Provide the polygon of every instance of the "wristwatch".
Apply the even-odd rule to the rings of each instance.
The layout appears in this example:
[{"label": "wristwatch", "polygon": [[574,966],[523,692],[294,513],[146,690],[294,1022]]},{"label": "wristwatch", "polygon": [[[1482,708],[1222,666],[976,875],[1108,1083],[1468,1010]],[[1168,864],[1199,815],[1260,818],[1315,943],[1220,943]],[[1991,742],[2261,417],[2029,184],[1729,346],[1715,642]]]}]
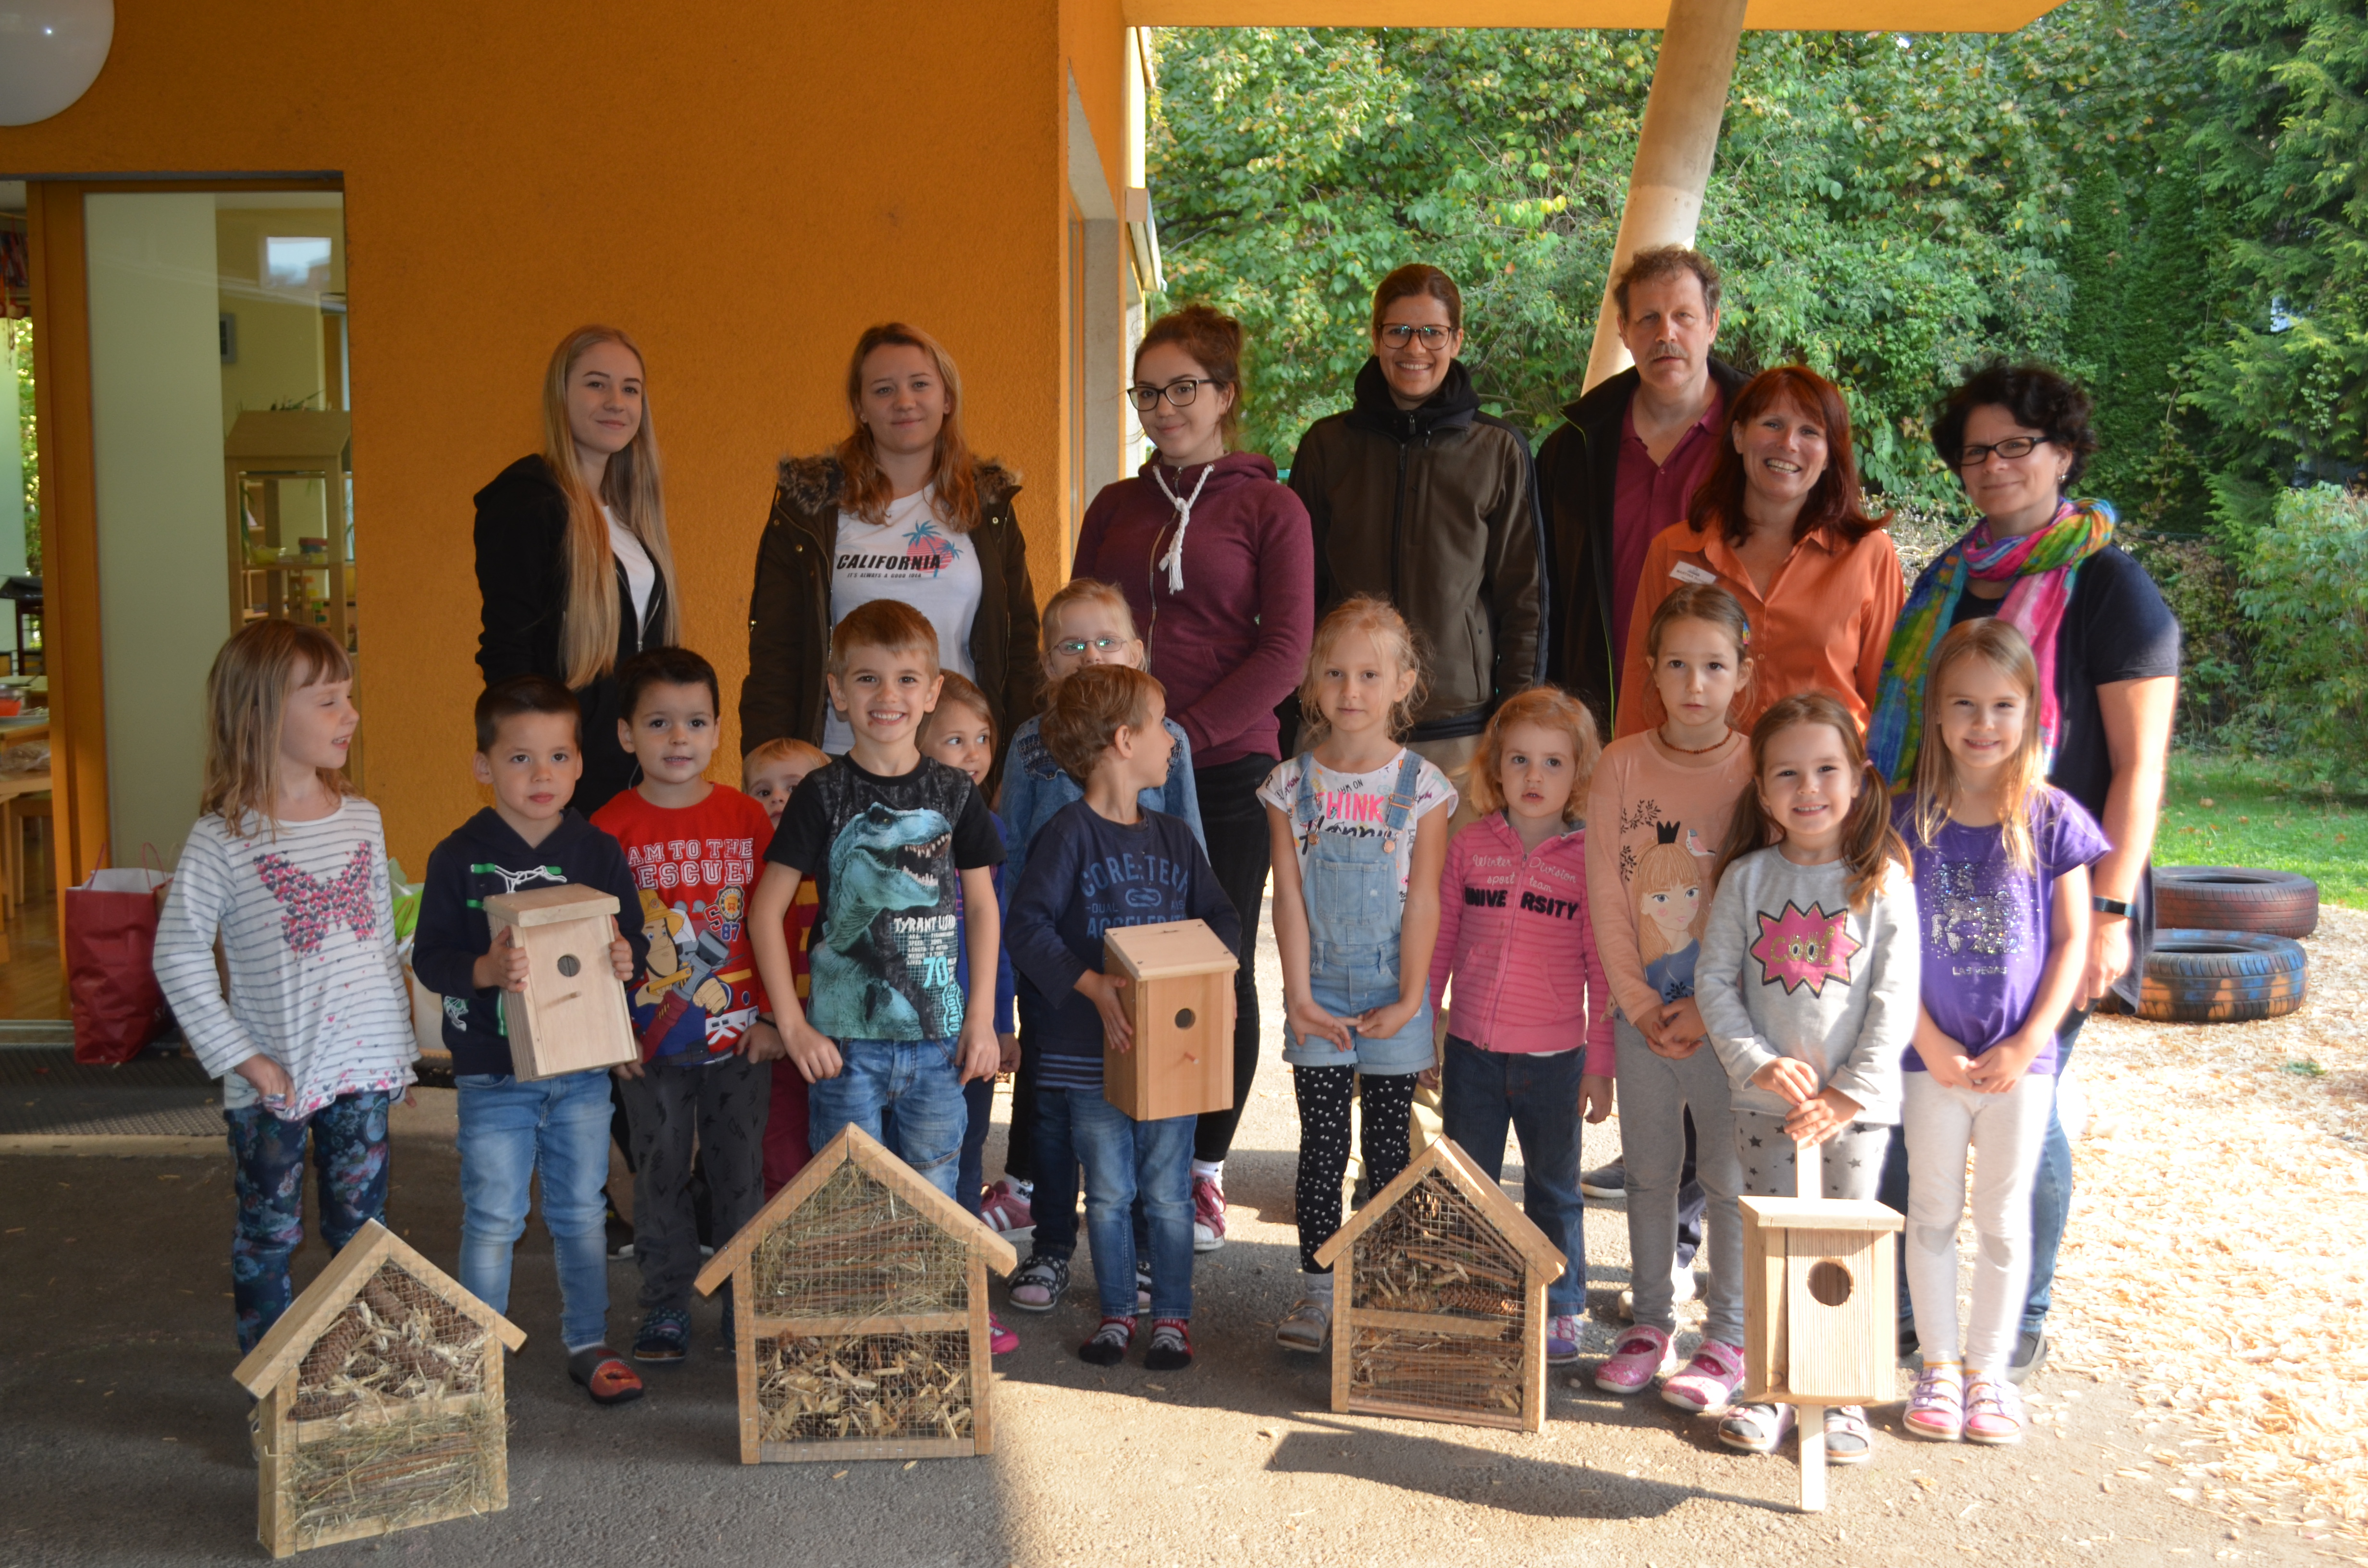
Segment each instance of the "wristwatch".
[{"label": "wristwatch", "polygon": [[2091,901],[2093,910],[2099,913],[2123,917],[2131,916],[2133,906],[2131,903],[2094,894]]}]

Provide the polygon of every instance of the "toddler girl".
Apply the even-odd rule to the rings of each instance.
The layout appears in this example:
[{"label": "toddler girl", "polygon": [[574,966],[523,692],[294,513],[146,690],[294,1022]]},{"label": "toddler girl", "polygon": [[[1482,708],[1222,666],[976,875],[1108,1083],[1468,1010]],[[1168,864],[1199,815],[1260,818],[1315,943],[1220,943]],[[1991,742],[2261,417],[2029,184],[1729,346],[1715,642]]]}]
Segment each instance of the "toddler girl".
[{"label": "toddler girl", "polygon": [[[1698,1010],[1729,1080],[1743,1195],[1795,1197],[1795,1145],[1836,1142],[1822,1161],[1824,1198],[1873,1200],[1900,1096],[1900,1057],[1914,1030],[1918,974],[1915,894],[1905,873],[1907,858],[1849,710],[1830,693],[1810,692],[1782,699],[1756,722],[1749,740],[1755,785],[1739,798],[1713,879],[1716,890],[1696,970]],[[1747,1452],[1772,1452],[1794,1419],[1791,1405],[1737,1406],[1721,1424],[1722,1440]],[[1837,1464],[1864,1463],[1873,1454],[1862,1406],[1827,1406],[1824,1425],[1827,1457]]]},{"label": "toddler girl", "polygon": [[[1029,1040],[1045,1006],[1023,973],[1017,982],[1021,1049],[1006,1160],[1007,1178],[985,1197],[980,1217],[998,1232],[1034,1228],[1030,1255],[1011,1278],[1008,1299],[1016,1309],[1049,1312],[1065,1290],[1077,1237],[1077,1164],[1066,1117],[1049,1128],[1039,1114],[1048,1103],[1065,1112],[1066,1098],[1047,1101],[1039,1094],[1041,1053]],[[1049,681],[1054,686],[1076,670],[1106,665],[1144,667],[1144,649],[1123,594],[1107,582],[1075,577],[1053,596],[1042,611],[1043,663]],[[1016,889],[1032,846],[1053,816],[1083,797],[1085,784],[1060,765],[1041,734],[1042,715],[1025,720],[1014,735],[1002,788],[1001,812],[1008,848],[1004,886]],[[1188,737],[1174,721],[1163,718],[1162,730],[1175,744],[1164,783],[1142,792],[1138,804],[1183,820],[1196,843],[1204,842]],[[1150,1256],[1144,1217],[1137,1212],[1138,1258]],[[1195,1251],[1206,1250],[1207,1230],[1195,1222]],[[1141,1303],[1148,1304],[1147,1266]]]},{"label": "toddler girl", "polygon": [[1605,971],[1620,1009],[1615,1027],[1635,1326],[1622,1334],[1595,1379],[1597,1388],[1617,1394],[1637,1393],[1677,1366],[1674,1312],[1681,1267],[1676,1263],[1689,1116],[1695,1130],[1695,1177],[1703,1187],[1710,1283],[1702,1340],[1682,1371],[1662,1382],[1662,1398],[1684,1410],[1723,1415],[1745,1379],[1738,1176],[1728,1082],[1716,1052],[1707,1049],[1695,994],[1702,933],[1712,907],[1713,852],[1725,836],[1737,795],[1750,784],[1751,747],[1728,723],[1732,707],[1749,684],[1748,622],[1739,604],[1717,585],[1681,585],[1660,601],[1644,641],[1659,718],[1656,728],[1614,741],[1599,762],[1588,804],[1589,895]]},{"label": "toddler girl", "polygon": [[[1913,851],[1925,987],[1906,1065],[1902,1119],[1910,1175],[1905,1268],[1925,1363],[1904,1418],[1918,1437],[2001,1445],[2020,1442],[2025,1426],[2019,1392],[2007,1379],[2031,1266],[2032,1191],[2054,1097],[2057,1027],[2076,998],[2089,935],[2089,865],[2110,848],[2097,823],[2075,800],[2045,783],[2035,657],[2021,631],[2001,619],[1980,619],[1958,625],[1942,638],[1928,682],[1915,790],[1894,803],[1893,818]],[[1974,1152],[1973,1213],[1979,1239],[1963,1368],[1952,1358],[1957,1346],[1957,1230],[1965,1202],[1967,1150]]]},{"label": "toddler girl", "polygon": [[1362,1086],[1361,1150],[1372,1192],[1379,1193],[1409,1161],[1409,1118],[1417,1074],[1435,1064],[1428,981],[1440,922],[1439,888],[1456,791],[1438,767],[1398,743],[1419,702],[1424,674],[1406,623],[1385,601],[1360,595],[1338,606],[1316,629],[1300,696],[1316,745],[1276,767],[1258,792],[1269,822],[1274,854],[1271,905],[1285,987],[1286,1050],[1303,1128],[1295,1199],[1303,1274],[1301,1297],[1277,1328],[1278,1341],[1289,1349],[1320,1350],[1330,1335],[1332,1278],[1315,1255],[1339,1227],[1353,1095]]},{"label": "toddler girl", "polygon": [[[808,1084],[800,1072],[774,1072],[762,1151],[764,1193],[768,1202],[810,1160]],[[776,829],[791,797],[809,774],[830,762],[828,756],[808,742],[778,737],[753,748],[743,759],[743,791],[763,807]],[[790,953],[799,1002],[803,1005],[810,995],[809,943],[818,907],[813,881],[803,881],[790,908]]]},{"label": "toddler girl", "polygon": [[[268,619],[245,627],[220,650],[208,676],[201,814],[184,845],[158,924],[154,972],[192,1049],[210,1073],[222,1079],[238,1211],[231,1256],[240,1349],[251,1350],[290,1303],[290,1255],[302,1242],[302,1176],[308,1130],[317,1177],[322,1235],[335,1251],[383,1212],[388,1189],[388,1103],[414,1080],[415,1046],[407,981],[396,953],[387,857],[378,809],[356,795],[343,770],[359,718],[351,700],[353,665],[341,644],[318,628]],[[218,937],[228,973],[226,996],[215,965]]]},{"label": "toddler girl", "polygon": [[1547,1290],[1546,1360],[1560,1365],[1577,1359],[1586,1282],[1578,1116],[1600,1124],[1612,1111],[1612,1019],[1587,896],[1588,835],[1577,822],[1600,748],[1593,719],[1581,704],[1557,688],[1541,686],[1509,698],[1491,719],[1467,778],[1474,803],[1484,814],[1453,836],[1439,888],[1439,934],[1429,968],[1430,1006],[1439,1007],[1451,973],[1456,985],[1444,1043],[1442,1130],[1493,1179],[1500,1176],[1508,1123],[1520,1136],[1526,1214],[1565,1255],[1567,1267]]}]

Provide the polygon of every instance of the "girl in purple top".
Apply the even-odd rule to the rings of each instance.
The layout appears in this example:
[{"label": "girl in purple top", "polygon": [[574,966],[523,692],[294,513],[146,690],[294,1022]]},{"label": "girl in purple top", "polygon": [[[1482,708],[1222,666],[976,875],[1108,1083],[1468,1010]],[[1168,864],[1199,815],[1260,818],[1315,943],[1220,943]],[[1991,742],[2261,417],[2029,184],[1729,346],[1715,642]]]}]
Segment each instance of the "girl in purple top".
[{"label": "girl in purple top", "polygon": [[[1132,399],[1156,453],[1136,477],[1105,486],[1090,504],[1081,527],[1072,574],[1113,583],[1122,591],[1147,646],[1147,669],[1166,688],[1169,719],[1188,738],[1206,850],[1219,885],[1254,934],[1271,861],[1267,818],[1256,793],[1279,759],[1277,704],[1300,683],[1315,620],[1314,550],[1308,513],[1264,455],[1230,451],[1237,423],[1243,336],[1239,323],[1202,304],[1155,320],[1136,353]],[[1212,1251],[1225,1242],[1223,1166],[1255,1072],[1260,1037],[1252,955],[1245,949],[1236,980],[1234,1107],[1200,1117],[1194,1139],[1195,1251]]]},{"label": "girl in purple top", "polygon": [[[2093,817],[2067,794],[2046,784],[2038,704],[2039,671],[2029,642],[2010,623],[1992,617],[1959,624],[1942,639],[1930,676],[1915,790],[1895,803],[1895,821],[1913,855],[1924,980],[1913,1045],[1906,1051],[1902,1121],[1909,1170],[1906,1273],[1925,1362],[1905,1418],[1908,1432],[1924,1438],[1999,1445],[2020,1442],[2025,1426],[2017,1388],[2007,1379],[2032,1258],[2031,1193],[2055,1096],[2055,1030],[2078,994],[2088,939],[2090,864],[2110,848]],[[1964,1362],[1957,1362],[1957,1229],[1965,1200],[1967,1149],[1974,1151],[1973,1214],[1980,1236]]]}]

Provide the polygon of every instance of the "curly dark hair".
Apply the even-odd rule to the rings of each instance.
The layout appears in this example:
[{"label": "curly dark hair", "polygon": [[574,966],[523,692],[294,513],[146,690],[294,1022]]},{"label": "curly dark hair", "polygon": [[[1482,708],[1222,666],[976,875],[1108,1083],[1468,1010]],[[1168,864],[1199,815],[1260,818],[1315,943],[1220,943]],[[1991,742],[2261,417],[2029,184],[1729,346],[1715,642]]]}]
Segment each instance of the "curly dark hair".
[{"label": "curly dark hair", "polygon": [[2012,365],[1999,359],[1978,369],[1947,397],[1933,426],[1933,442],[1952,472],[1957,472],[1965,443],[1964,433],[1969,415],[1977,407],[1993,404],[2004,408],[2019,426],[2044,431],[2049,443],[2072,454],[2064,481],[2067,485],[2079,478],[2099,444],[2090,423],[2093,406],[2089,395],[2072,381],[2050,368],[2037,363]]}]

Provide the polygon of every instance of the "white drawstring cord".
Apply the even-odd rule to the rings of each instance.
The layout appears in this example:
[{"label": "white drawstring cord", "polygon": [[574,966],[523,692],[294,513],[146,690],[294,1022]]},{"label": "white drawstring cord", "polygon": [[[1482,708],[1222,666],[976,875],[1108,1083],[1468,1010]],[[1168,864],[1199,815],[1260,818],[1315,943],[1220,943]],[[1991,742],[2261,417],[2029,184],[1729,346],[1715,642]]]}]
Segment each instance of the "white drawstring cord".
[{"label": "white drawstring cord", "polygon": [[1170,595],[1180,595],[1184,587],[1181,562],[1181,553],[1193,506],[1213,470],[1213,462],[1204,468],[1190,496],[1179,499],[1169,487],[1161,466],[1154,463],[1153,476],[1178,517],[1175,537],[1167,551],[1156,564],[1167,568]]}]

